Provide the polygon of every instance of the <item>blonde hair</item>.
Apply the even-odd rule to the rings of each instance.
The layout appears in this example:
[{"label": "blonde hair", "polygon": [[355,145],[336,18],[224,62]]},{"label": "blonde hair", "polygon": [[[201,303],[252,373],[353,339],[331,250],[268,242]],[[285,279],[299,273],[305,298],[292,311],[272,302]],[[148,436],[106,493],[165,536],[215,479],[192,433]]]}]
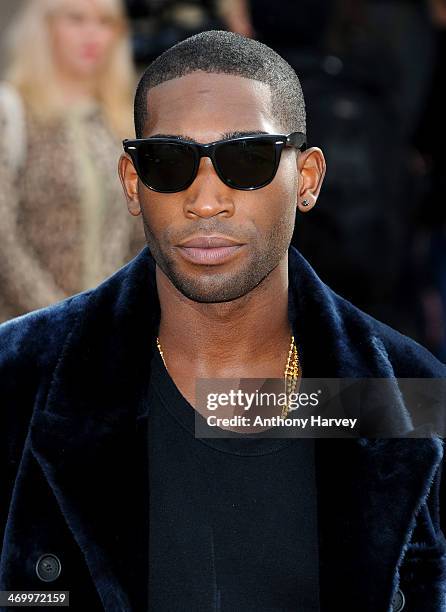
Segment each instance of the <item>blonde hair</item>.
[{"label": "blonde hair", "polygon": [[[46,121],[64,116],[64,106],[57,82],[49,30],[49,17],[71,2],[75,4],[76,0],[29,0],[19,13],[11,27],[8,41],[10,60],[5,76],[6,80],[16,87],[21,94],[26,105],[39,120]],[[98,0],[101,9],[115,22],[118,34],[109,58],[97,79],[96,98],[100,104],[108,124],[118,137],[128,136],[132,131],[132,105],[133,93],[136,77],[132,61],[128,33],[128,26],[121,0]]]}]

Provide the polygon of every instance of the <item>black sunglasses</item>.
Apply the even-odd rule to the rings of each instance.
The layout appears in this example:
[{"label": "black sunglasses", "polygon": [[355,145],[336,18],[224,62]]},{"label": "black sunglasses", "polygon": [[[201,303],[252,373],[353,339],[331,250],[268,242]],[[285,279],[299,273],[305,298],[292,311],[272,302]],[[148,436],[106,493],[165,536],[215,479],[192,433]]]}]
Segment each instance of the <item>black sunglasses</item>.
[{"label": "black sunglasses", "polygon": [[283,147],[292,147],[305,151],[306,143],[305,133],[295,132],[288,135],[261,134],[227,139],[204,144],[200,144],[178,138],[166,137],[156,137],[123,141],[124,151],[130,155],[139,177],[149,189],[163,193],[173,193],[187,189],[196,178],[201,157],[209,157],[219,178],[231,188],[242,190],[253,190],[262,188],[273,180],[278,168]]}]

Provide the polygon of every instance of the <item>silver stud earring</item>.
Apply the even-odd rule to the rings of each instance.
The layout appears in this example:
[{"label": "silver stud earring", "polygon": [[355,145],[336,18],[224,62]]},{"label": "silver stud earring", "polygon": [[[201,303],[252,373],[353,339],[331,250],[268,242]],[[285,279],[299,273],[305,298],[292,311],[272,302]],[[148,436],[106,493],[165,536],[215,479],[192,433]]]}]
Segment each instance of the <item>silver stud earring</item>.
[{"label": "silver stud earring", "polygon": [[304,199],[302,202],[302,206],[306,207],[311,203],[306,199]]}]

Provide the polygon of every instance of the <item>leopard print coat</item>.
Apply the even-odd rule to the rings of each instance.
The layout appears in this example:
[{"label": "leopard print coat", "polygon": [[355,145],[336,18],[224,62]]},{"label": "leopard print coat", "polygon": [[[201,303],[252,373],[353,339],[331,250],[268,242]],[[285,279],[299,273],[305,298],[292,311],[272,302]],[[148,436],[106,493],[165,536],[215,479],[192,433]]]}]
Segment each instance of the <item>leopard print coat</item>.
[{"label": "leopard print coat", "polygon": [[11,148],[15,146],[14,139],[6,138],[8,113],[0,108],[0,322],[26,312],[43,307],[96,285],[136,255],[144,243],[141,221],[128,213],[117,173],[117,162],[121,151],[119,143],[107,126],[97,105],[91,105],[77,111],[67,112],[63,119],[50,124],[37,121],[25,107],[24,119],[26,138],[23,161],[20,168],[13,168],[11,162]]}]

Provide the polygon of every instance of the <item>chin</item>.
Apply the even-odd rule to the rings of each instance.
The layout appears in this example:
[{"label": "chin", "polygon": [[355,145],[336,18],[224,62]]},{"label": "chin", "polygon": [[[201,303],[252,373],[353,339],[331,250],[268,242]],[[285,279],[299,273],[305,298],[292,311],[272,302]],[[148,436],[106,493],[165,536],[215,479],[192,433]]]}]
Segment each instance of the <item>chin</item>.
[{"label": "chin", "polygon": [[79,63],[74,69],[77,74],[79,78],[90,78],[99,76],[101,66],[97,60],[83,60],[83,62]]},{"label": "chin", "polygon": [[186,297],[196,302],[203,303],[218,303],[229,302],[240,298],[250,292],[254,288],[252,278],[247,275],[233,274],[224,276],[222,273],[214,273],[205,277],[179,275],[179,274],[170,275],[169,278],[176,288]]}]

